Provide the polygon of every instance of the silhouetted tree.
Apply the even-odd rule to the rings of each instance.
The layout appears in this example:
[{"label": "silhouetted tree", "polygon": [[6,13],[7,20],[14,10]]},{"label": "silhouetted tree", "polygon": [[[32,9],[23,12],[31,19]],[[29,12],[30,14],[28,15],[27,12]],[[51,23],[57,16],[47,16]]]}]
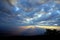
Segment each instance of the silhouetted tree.
[{"label": "silhouetted tree", "polygon": [[60,34],[60,30],[59,33],[55,28],[54,30],[46,29],[45,35],[59,35]]}]

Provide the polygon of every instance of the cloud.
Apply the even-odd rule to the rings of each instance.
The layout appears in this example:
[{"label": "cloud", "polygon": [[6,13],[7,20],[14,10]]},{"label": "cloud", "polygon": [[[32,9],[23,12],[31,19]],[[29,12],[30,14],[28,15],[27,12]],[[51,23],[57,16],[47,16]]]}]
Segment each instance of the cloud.
[{"label": "cloud", "polygon": [[[0,24],[1,24],[3,23],[7,25],[11,24],[10,25],[15,25],[16,24],[16,25],[20,25],[21,26],[21,25],[36,25],[37,24],[37,25],[59,25],[60,23],[59,23],[60,21],[59,20],[60,20],[60,10],[59,9],[60,9],[60,7],[59,7],[60,4],[58,4],[53,2],[53,3],[51,2],[51,4],[50,3],[46,3],[41,5],[35,5],[35,1],[34,4],[33,3],[29,3],[29,5],[28,4],[26,4],[26,0],[25,3],[22,4],[19,4],[19,5],[22,5],[23,7],[21,7],[20,6],[18,7],[18,6],[16,6],[14,7],[13,5],[10,10],[10,8],[5,8],[6,10],[8,9],[9,13],[5,13],[0,11],[0,18],[1,20],[0,20]],[[25,11],[24,10],[29,9],[29,10]],[[9,5],[6,6],[9,7]],[[33,5],[35,5],[35,7]],[[26,8],[24,6],[26,6]],[[32,8],[32,10],[30,10]],[[30,7],[31,4],[31,7]],[[31,1],[32,2],[32,0]],[[27,8],[27,7],[29,7]],[[23,2],[23,1],[22,2]],[[1,5],[2,5],[2,4]],[[24,5],[24,6],[23,5]],[[3,8],[4,8],[4,7]],[[1,9],[1,8],[0,8]],[[30,10],[30,11],[29,10]],[[28,12],[27,12],[28,11]]]}]

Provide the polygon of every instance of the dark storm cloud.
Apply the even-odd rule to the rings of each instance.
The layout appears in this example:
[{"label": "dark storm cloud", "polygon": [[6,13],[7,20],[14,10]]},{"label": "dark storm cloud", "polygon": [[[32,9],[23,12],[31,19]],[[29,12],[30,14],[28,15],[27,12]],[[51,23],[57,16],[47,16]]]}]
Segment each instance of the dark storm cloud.
[{"label": "dark storm cloud", "polygon": [[[19,4],[19,5],[14,4],[12,7],[8,2],[2,0],[0,1],[0,19],[2,19],[0,20],[0,26],[1,24],[4,24],[4,25],[18,25],[21,26],[21,25],[36,25],[37,24],[37,25],[41,25],[39,23],[41,23],[42,22],[44,26],[45,23],[46,25],[54,25],[54,24],[58,24],[59,25],[60,23],[59,23],[60,21],[59,20],[60,20],[60,6],[59,6],[60,4],[57,4],[53,2],[54,3],[50,2],[50,3],[47,3],[47,2],[45,4],[42,4],[42,5],[36,5],[35,2],[34,3],[27,3],[28,1],[24,1],[22,0],[22,2],[21,2],[22,4],[16,3]],[[52,20],[56,22],[49,22],[49,20],[51,21]],[[19,5],[22,5],[23,7],[20,7]],[[28,11],[28,9],[31,9],[32,8],[33,9]],[[33,5],[35,5],[35,7]],[[45,21],[44,23],[43,21]],[[27,8],[27,7],[29,7]],[[20,0],[21,1],[21,0]],[[32,2],[32,1],[31,1]],[[23,3],[24,2],[24,3]],[[16,6],[15,6],[16,5]],[[28,12],[27,11],[28,11]],[[47,21],[47,22],[46,22]]]},{"label": "dark storm cloud", "polygon": [[[44,32],[46,32],[46,30],[45,29],[54,29],[54,28],[60,30],[60,28],[57,28],[57,27],[56,28],[55,27],[51,27],[51,28],[50,27],[46,27],[47,24],[48,26],[58,26],[59,27],[60,26],[60,5],[58,1],[57,2],[53,1],[52,0],[50,1],[50,0],[37,0],[37,1],[36,0],[29,0],[29,1],[28,0],[19,0],[17,1],[17,0],[9,0],[7,1],[7,0],[0,0],[0,31],[5,32],[5,33],[7,32],[13,35],[35,35],[38,34],[39,36],[40,34],[44,34]],[[33,26],[31,26],[32,24]],[[40,25],[43,25],[43,26]],[[58,3],[57,2],[58,2]],[[22,27],[23,26],[23,27]],[[44,27],[43,26],[44,26]],[[40,28],[41,27],[41,28]],[[42,29],[43,28],[43,29]]]}]

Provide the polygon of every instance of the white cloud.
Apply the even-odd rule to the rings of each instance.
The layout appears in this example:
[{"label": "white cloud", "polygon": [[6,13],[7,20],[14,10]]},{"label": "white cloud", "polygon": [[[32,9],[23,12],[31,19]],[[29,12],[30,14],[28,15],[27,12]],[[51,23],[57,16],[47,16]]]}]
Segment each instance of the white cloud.
[{"label": "white cloud", "polygon": [[18,7],[14,7],[16,8],[16,12],[17,11],[20,9]]},{"label": "white cloud", "polygon": [[60,11],[58,9],[57,12],[58,13],[60,14]]},{"label": "white cloud", "polygon": [[23,23],[34,23],[32,22],[33,18],[24,18]]},{"label": "white cloud", "polygon": [[57,26],[59,24],[54,24],[54,26]]}]

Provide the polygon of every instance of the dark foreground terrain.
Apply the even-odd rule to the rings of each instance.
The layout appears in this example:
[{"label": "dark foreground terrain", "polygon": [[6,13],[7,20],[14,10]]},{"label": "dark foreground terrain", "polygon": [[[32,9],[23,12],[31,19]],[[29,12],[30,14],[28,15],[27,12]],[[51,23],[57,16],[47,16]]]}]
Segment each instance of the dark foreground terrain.
[{"label": "dark foreground terrain", "polygon": [[[1,36],[3,38],[8,38],[6,39],[11,38],[15,39],[18,38],[24,40],[22,39],[28,40],[32,38],[33,39],[39,39],[37,40],[45,39],[43,40],[48,39],[46,40],[54,38],[53,39],[53,40],[58,39],[60,39],[60,31],[54,30],[56,29],[52,30],[47,29],[46,28],[47,32],[46,31],[44,35],[40,35],[28,36],[18,36],[20,35],[16,36],[4,36],[1,35],[5,35],[5,34],[0,34]],[[9,34],[6,34],[7,35]]]}]

